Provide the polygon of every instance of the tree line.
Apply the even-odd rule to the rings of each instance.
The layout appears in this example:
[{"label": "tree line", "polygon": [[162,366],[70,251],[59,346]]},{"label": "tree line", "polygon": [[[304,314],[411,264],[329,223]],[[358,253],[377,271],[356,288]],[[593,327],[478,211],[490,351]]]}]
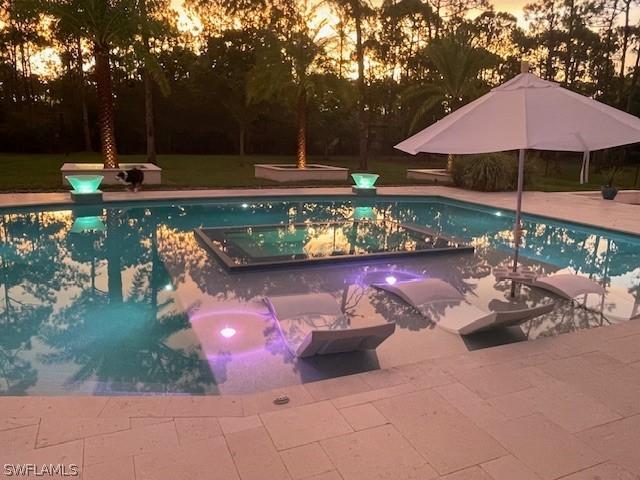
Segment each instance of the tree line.
[{"label": "tree line", "polygon": [[368,0],[184,0],[183,10],[177,11],[170,0],[0,0],[0,151],[45,152],[101,151],[107,166],[117,165],[119,153],[144,153],[154,163],[157,153],[226,153],[295,154],[299,166],[305,165],[307,153],[358,155],[363,170],[370,156],[390,152],[394,144],[518,73],[521,59],[527,59],[539,76],[637,115],[639,110],[638,91],[640,29],[631,22],[637,0],[538,0],[523,7],[524,24],[508,13],[497,11],[488,0],[384,0],[373,4]]}]

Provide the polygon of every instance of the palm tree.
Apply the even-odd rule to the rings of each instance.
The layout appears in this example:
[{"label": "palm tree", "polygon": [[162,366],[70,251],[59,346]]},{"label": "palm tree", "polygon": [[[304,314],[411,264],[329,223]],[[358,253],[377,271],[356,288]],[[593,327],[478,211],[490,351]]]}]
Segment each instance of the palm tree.
[{"label": "palm tree", "polygon": [[[147,65],[149,61],[145,61],[143,68],[143,79],[145,107],[145,124],[147,152],[147,161],[156,165],[157,159],[153,99],[153,86],[151,76]],[[145,55],[150,55],[150,40],[147,5],[146,0],[139,0],[138,7],[141,21],[140,26],[143,47]]]},{"label": "palm tree", "polygon": [[296,163],[298,168],[305,168],[306,162],[307,125],[308,117],[308,98],[315,85],[316,76],[311,71],[317,59],[323,54],[325,46],[328,40],[319,38],[319,33],[324,24],[311,29],[304,18],[305,22],[300,31],[292,33],[291,37],[285,45],[285,51],[291,65],[293,74],[293,82],[297,98],[296,116],[297,120],[297,138]]},{"label": "palm tree", "polygon": [[356,46],[355,50],[357,67],[358,115],[359,145],[359,168],[366,171],[368,164],[369,128],[367,114],[365,107],[366,87],[364,68],[364,62],[365,52],[363,38],[363,20],[368,16],[372,15],[373,10],[366,0],[331,0],[339,10],[353,21],[355,30],[355,40]]},{"label": "palm tree", "polygon": [[58,27],[73,32],[91,43],[95,64],[95,77],[97,88],[98,122],[103,159],[105,168],[119,168],[114,122],[113,95],[110,60],[110,52],[114,45],[131,38],[136,23],[133,13],[135,12],[133,0],[42,0],[44,11],[51,14],[58,21]]},{"label": "palm tree", "polygon": [[309,9],[305,2],[301,9],[292,14],[289,28],[284,39],[272,38],[264,54],[256,66],[249,84],[249,96],[251,100],[266,100],[280,95],[295,102],[297,130],[296,141],[296,164],[298,168],[306,168],[306,152],[308,109],[308,99],[315,86],[318,75],[313,72],[325,52],[329,38],[319,35],[326,22],[311,26],[318,6]]},{"label": "palm tree", "polygon": [[[479,77],[482,71],[496,66],[500,58],[483,48],[474,47],[466,42],[451,38],[443,38],[432,41],[423,51],[423,55],[435,66],[435,75],[428,81],[408,88],[405,94],[406,100],[419,102],[409,129],[414,132],[418,123],[424,118],[425,114],[437,106],[441,107],[445,113],[449,113],[457,109],[471,100],[478,97],[486,91],[488,85]],[[449,155],[447,170],[451,171],[453,156]]]},{"label": "palm tree", "polygon": [[86,90],[86,82],[84,72],[84,65],[82,45],[80,37],[75,37],[76,49],[76,64],[80,95],[82,115],[83,138],[85,151],[89,152],[93,150],[91,138],[91,132],[89,124],[89,117]]},{"label": "palm tree", "polygon": [[174,32],[167,19],[161,15],[154,15],[154,13],[170,11],[171,7],[169,0],[135,0],[135,6],[137,18],[136,26],[139,33],[136,37],[137,41],[133,44],[136,55],[142,63],[142,77],[144,89],[145,123],[147,155],[147,161],[155,165],[157,161],[154,103],[153,89],[155,83],[159,88],[161,93],[166,96],[170,90],[169,84],[156,57],[152,51],[154,40],[171,37]]},{"label": "palm tree", "polygon": [[254,73],[262,39],[259,31],[248,28],[241,30],[226,31],[219,37],[209,40],[206,58],[206,71],[211,73],[210,82],[220,101],[224,105],[230,116],[235,122],[238,129],[238,150],[241,157],[246,154],[247,134],[252,125],[258,117],[260,101],[252,98],[249,91],[251,78]]},{"label": "palm tree", "polygon": [[[172,335],[189,328],[189,317],[175,306],[173,297],[158,300],[159,286],[167,283],[168,273],[163,273],[157,249],[157,219],[148,217],[136,220],[136,213],[125,214],[109,208],[106,215],[106,232],[99,235],[101,242],[95,242],[94,234],[84,232],[74,239],[77,247],[79,241],[89,240],[85,256],[74,260],[86,264],[96,257],[107,260],[107,292],[87,287],[86,279],[75,282],[83,290],[74,298],[68,299],[64,306],[48,316],[50,321],[39,330],[40,338],[52,349],[42,356],[42,361],[51,365],[59,363],[74,364],[78,369],[66,379],[68,388],[77,388],[91,379],[102,385],[126,385],[134,391],[143,392],[155,391],[159,388],[173,392],[218,393],[216,381],[225,379],[224,361],[220,365],[223,369],[217,378],[213,376],[208,362],[201,361],[202,354],[198,348],[170,347],[168,340]],[[130,288],[123,290],[122,269],[132,265],[126,257],[132,251],[136,262],[151,262],[134,270]],[[123,244],[133,244],[127,234],[138,238],[151,236],[149,244],[138,244],[124,252],[118,247]]]},{"label": "palm tree", "polygon": [[70,55],[75,63],[74,67],[76,72],[77,89],[79,94],[80,106],[82,117],[82,129],[84,149],[87,153],[93,151],[89,121],[89,114],[86,90],[87,84],[84,70],[85,54],[83,46],[83,40],[77,31],[68,31],[64,30],[65,24],[60,21],[53,32],[56,40],[67,47]]}]

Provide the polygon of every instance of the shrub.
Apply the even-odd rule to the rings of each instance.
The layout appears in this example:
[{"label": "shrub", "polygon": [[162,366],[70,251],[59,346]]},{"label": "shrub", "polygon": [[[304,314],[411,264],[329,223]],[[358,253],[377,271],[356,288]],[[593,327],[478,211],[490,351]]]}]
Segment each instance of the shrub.
[{"label": "shrub", "polygon": [[[515,190],[517,186],[518,166],[517,156],[512,153],[493,153],[489,154],[456,156],[452,171],[452,178],[455,185],[462,188],[483,191],[504,191]],[[531,184],[536,168],[534,158],[528,157],[525,162],[525,185]]]},{"label": "shrub", "polygon": [[613,166],[602,170],[601,173],[603,180],[605,186],[614,186],[618,177],[623,172],[623,168],[619,166]]}]

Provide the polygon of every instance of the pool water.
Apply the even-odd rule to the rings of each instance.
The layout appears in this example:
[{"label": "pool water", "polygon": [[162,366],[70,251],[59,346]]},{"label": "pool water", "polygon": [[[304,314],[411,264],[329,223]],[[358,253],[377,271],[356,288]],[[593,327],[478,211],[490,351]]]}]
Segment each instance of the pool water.
[{"label": "pool water", "polygon": [[[383,198],[375,199],[331,198],[313,199],[292,197],[284,199],[244,199],[231,202],[118,204],[93,208],[47,208],[2,211],[0,227],[0,394],[37,394],[217,394],[249,392],[414,361],[427,357],[465,351],[469,345],[438,329],[404,305],[368,288],[368,284],[392,277],[398,280],[436,275],[481,301],[494,286],[490,267],[510,262],[513,213],[439,198]],[[425,228],[476,247],[476,253],[435,258],[364,260],[347,265],[315,266],[270,272],[229,273],[195,238],[194,228],[362,220],[386,219]],[[334,294],[349,316],[369,316],[397,322],[397,333],[375,353],[346,355],[302,361],[289,355],[262,301],[263,296],[324,291]],[[566,269],[589,275],[636,294],[640,288],[640,237],[535,217],[524,216],[523,261],[547,272]],[[523,328],[529,339],[597,325],[602,321],[582,313],[569,316],[564,312],[532,322]]]}]

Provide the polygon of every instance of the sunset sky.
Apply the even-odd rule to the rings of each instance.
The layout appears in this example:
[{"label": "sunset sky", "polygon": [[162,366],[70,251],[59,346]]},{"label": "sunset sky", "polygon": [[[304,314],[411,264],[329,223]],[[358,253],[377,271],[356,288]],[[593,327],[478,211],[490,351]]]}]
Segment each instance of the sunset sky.
[{"label": "sunset sky", "polygon": [[527,3],[525,0],[500,0],[498,1],[494,1],[493,3],[496,9],[500,11],[506,11],[514,15],[520,19],[522,16],[522,10],[523,6]]},{"label": "sunset sky", "polygon": [[[515,16],[520,20],[524,21],[522,10],[523,6],[527,3],[528,0],[495,0],[491,2],[495,6],[496,10],[509,12]],[[183,0],[172,0],[174,7],[180,12]],[[373,4],[377,4],[381,3],[381,0],[373,0]]]},{"label": "sunset sky", "polygon": [[[489,0],[493,5],[496,11],[504,11],[512,14],[518,19],[518,23],[523,27],[526,27],[526,23],[524,17],[523,8],[526,4],[535,2],[535,0]],[[186,31],[191,21],[187,15],[183,13],[182,5],[185,0],[171,0],[175,9],[181,12],[182,25]],[[633,7],[631,16],[632,20],[632,24],[640,21],[640,9]],[[381,4],[383,0],[368,0],[375,5]]]},{"label": "sunset sky", "polygon": [[[34,73],[42,75],[52,75],[62,67],[59,57],[55,51],[51,48],[46,48],[35,53],[32,59],[32,68]],[[535,0],[490,0],[497,11],[505,11],[514,15],[522,27],[526,27],[526,23],[524,19],[523,8],[525,4],[530,3]],[[178,26],[180,30],[187,32],[191,31],[196,34],[199,33],[200,25],[199,20],[195,17],[187,13],[183,7],[184,0],[171,0],[173,6],[179,14]],[[329,18],[322,18],[322,20],[327,20],[326,32],[326,36],[336,33],[332,27],[337,23],[337,19],[331,14],[328,7],[325,9],[321,9],[320,12],[325,11]],[[640,10],[636,9],[632,15],[632,22],[637,22],[640,15]],[[380,4],[383,0],[369,0],[376,5]]]}]

